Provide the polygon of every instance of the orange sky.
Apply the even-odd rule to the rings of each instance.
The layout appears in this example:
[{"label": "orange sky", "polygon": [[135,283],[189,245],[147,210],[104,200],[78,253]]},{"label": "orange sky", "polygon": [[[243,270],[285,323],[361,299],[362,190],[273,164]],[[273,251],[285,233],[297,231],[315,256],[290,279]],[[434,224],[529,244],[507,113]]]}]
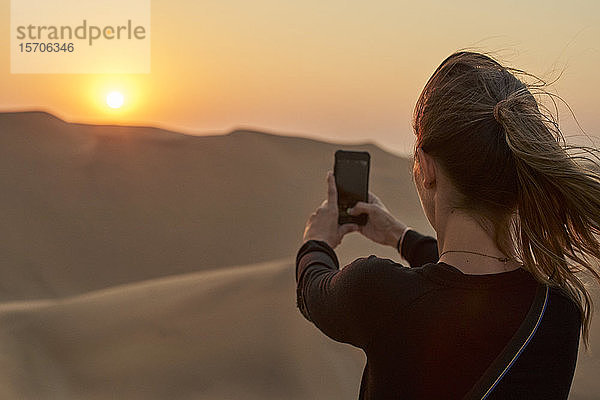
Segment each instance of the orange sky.
[{"label": "orange sky", "polygon": [[[453,51],[466,47],[498,52],[500,58],[515,66],[544,77],[556,77],[556,71],[565,70],[555,89],[573,108],[581,125],[589,134],[600,136],[600,75],[600,2],[501,1],[422,1],[407,3],[396,1],[353,2],[332,0],[292,2],[274,1],[152,1],[151,46],[151,74],[11,74],[9,55],[10,0],[0,0],[0,46],[3,50],[0,67],[0,110],[45,109],[71,121],[154,125],[196,134],[224,132],[237,127],[251,127],[274,132],[350,142],[371,140],[398,154],[408,151],[414,142],[409,123],[413,106],[422,87],[437,65]],[[105,103],[105,95],[112,90],[123,91],[127,104],[120,110],[109,109]],[[579,134],[565,113],[565,135]]]}]

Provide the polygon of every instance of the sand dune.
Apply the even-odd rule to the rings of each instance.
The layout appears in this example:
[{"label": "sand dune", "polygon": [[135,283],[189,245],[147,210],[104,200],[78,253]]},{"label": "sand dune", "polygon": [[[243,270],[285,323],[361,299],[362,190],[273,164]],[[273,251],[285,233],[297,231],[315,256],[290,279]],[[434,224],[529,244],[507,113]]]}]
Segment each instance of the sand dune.
[{"label": "sand dune", "polygon": [[[65,296],[141,280],[233,265],[244,265],[288,256],[298,250],[306,219],[325,197],[325,171],[332,168],[334,151],[342,146],[308,139],[280,136],[256,132],[236,131],[227,135],[197,137],[146,127],[97,126],[66,123],[47,113],[29,112],[25,113],[0,113],[0,221],[4,229],[0,246],[0,301]],[[410,178],[408,161],[369,145],[342,147],[368,149],[372,155],[372,189],[407,223],[428,229]],[[343,262],[371,252],[393,257],[395,251],[352,237],[342,245]]]},{"label": "sand dune", "polygon": [[[366,149],[372,153],[372,188],[398,217],[425,233],[433,234],[423,215],[410,178],[410,162],[371,145],[347,146],[249,131],[237,131],[221,136],[196,137],[148,127],[97,126],[67,123],[45,112],[0,113],[0,215],[3,231],[0,243],[0,399],[356,399],[365,357],[360,350],[328,339],[300,315],[295,306],[294,260],[306,219],[325,196],[325,171],[332,167],[333,153],[338,148]],[[571,399],[600,399],[600,329],[592,329],[591,352],[580,356]],[[400,260],[394,250],[370,243],[353,233],[336,250],[343,266],[359,256],[373,254]]]},{"label": "sand dune", "polygon": [[13,302],[0,305],[0,398],[23,399],[101,399],[116,398],[139,399],[322,399],[353,398],[357,392],[365,357],[360,350],[328,340],[302,317],[295,307],[293,264],[288,261],[275,262],[201,272],[125,285],[64,299]]}]

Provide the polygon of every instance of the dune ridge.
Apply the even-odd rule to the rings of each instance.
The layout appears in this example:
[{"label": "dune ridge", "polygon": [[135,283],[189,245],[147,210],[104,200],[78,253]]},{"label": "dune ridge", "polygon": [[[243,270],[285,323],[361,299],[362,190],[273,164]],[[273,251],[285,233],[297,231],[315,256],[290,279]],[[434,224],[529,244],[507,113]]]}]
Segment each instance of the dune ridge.
[{"label": "dune ridge", "polygon": [[[344,146],[308,139],[236,130],[228,135],[190,136],[153,128],[85,125],[65,122],[46,113],[24,113],[0,113],[0,213],[5,230],[0,246],[3,261],[0,265],[0,301],[65,296],[119,284],[200,270],[256,263],[293,255],[299,247],[305,221],[326,196],[325,172],[333,167],[333,154],[337,148],[365,149],[371,152],[373,158],[371,187],[391,209],[410,224],[428,229],[410,178],[408,160],[391,155],[372,145]],[[344,263],[364,254],[377,253],[392,258],[394,250],[350,237],[343,245]]]}]

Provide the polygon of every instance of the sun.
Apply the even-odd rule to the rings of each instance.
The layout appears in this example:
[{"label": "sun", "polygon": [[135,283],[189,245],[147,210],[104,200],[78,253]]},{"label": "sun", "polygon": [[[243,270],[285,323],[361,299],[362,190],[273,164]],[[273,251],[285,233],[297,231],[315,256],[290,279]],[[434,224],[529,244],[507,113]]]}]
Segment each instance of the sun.
[{"label": "sun", "polygon": [[123,106],[124,102],[124,98],[123,94],[117,91],[114,91],[107,94],[106,98],[106,102],[108,106],[114,109],[117,109]]}]

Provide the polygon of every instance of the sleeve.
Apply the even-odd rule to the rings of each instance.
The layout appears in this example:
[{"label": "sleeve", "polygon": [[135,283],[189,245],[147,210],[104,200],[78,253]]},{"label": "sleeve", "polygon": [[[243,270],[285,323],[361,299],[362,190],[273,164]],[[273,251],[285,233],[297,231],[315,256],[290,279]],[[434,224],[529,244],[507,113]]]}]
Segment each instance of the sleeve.
[{"label": "sleeve", "polygon": [[437,239],[433,237],[424,235],[414,230],[410,229],[404,235],[401,247],[401,256],[406,259],[411,267],[418,267],[428,263],[435,263],[439,260],[437,243]]},{"label": "sleeve", "polygon": [[377,271],[383,271],[376,263],[378,258],[372,255],[367,258],[359,258],[339,270],[339,262],[334,251],[325,241],[309,240],[303,244],[298,252],[296,260],[297,306],[304,317],[315,324],[321,331],[331,338],[337,341],[350,344],[364,349],[370,341],[374,330],[374,313],[369,310],[370,300],[376,287]]}]

